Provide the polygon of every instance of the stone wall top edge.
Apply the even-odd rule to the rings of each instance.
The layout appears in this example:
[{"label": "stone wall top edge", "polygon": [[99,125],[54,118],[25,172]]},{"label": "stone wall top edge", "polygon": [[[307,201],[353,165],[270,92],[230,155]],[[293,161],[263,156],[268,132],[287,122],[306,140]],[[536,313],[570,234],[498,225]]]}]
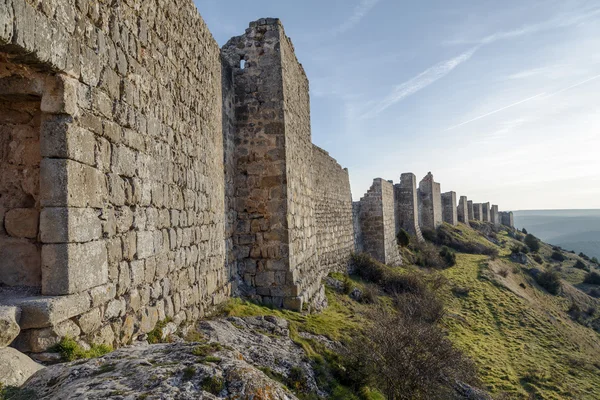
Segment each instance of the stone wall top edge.
[{"label": "stone wall top edge", "polygon": [[328,158],[328,161],[335,164],[338,168],[347,173],[348,173],[348,169],[343,167],[338,163],[336,159],[331,156],[328,151],[325,150],[314,144],[312,144],[313,146],[313,150],[315,150],[321,153]]}]

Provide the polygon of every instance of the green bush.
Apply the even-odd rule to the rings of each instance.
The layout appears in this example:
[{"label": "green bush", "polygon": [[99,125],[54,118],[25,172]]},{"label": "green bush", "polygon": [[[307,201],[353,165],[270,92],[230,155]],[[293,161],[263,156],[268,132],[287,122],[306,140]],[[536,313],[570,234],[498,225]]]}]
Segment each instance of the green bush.
[{"label": "green bush", "polygon": [[596,272],[589,272],[585,277],[583,282],[587,284],[598,285],[600,285],[600,274],[599,274]]},{"label": "green bush", "polygon": [[534,254],[532,257],[536,263],[541,264],[543,264],[543,260],[541,256],[538,254]]},{"label": "green bush", "polygon": [[210,393],[216,396],[224,389],[224,382],[222,378],[210,376],[203,379],[201,383],[201,388],[205,391]]},{"label": "green bush", "polygon": [[[460,233],[452,232],[453,228],[446,225],[442,225],[435,231],[426,231],[427,235],[426,239],[440,246],[446,246],[458,252],[470,254],[478,254],[487,255],[493,257],[497,257],[498,253],[497,249],[490,246],[461,237]],[[493,237],[493,232],[488,235]]]},{"label": "green bush", "polygon": [[356,269],[355,273],[365,280],[376,284],[389,294],[396,295],[403,293],[420,293],[426,290],[426,285],[422,279],[416,273],[406,274],[402,273],[376,261],[366,254],[353,255],[353,262]]},{"label": "green bush", "polygon": [[522,228],[521,232],[526,235],[528,234],[527,230],[524,228]]},{"label": "green bush", "polygon": [[542,272],[537,275],[535,279],[538,284],[551,294],[555,295],[559,294],[561,287],[561,281],[560,276],[557,272],[553,271],[545,271],[547,272]]},{"label": "green bush", "polygon": [[591,261],[597,265],[599,265],[600,264],[599,260],[595,257],[592,257]]},{"label": "green bush", "polygon": [[540,243],[538,239],[534,236],[531,234],[527,234],[527,235],[524,240],[524,242],[532,252],[538,252],[540,248]]},{"label": "green bush", "polygon": [[574,266],[574,268],[580,269],[583,270],[587,270],[588,268],[585,263],[584,264],[581,260],[577,260],[577,261]]},{"label": "green bush", "polygon": [[440,256],[445,260],[447,266],[450,267],[456,265],[456,256],[455,252],[450,249],[449,247],[445,246],[443,246],[440,252]]},{"label": "green bush", "polygon": [[397,237],[397,241],[399,245],[403,247],[407,247],[409,245],[410,241],[410,236],[408,232],[407,232],[403,229],[402,229],[398,232]]},{"label": "green bush", "polygon": [[554,251],[551,256],[551,259],[556,261],[561,262],[565,260],[566,259],[564,255],[560,252],[558,251]]}]

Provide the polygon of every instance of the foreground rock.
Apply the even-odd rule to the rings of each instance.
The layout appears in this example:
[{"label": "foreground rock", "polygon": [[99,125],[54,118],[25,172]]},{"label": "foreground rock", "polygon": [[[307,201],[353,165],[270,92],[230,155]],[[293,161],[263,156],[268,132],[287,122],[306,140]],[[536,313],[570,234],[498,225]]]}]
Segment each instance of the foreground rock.
[{"label": "foreground rock", "polygon": [[223,398],[246,399],[297,399],[292,393],[272,377],[293,385],[304,392],[318,392],[313,371],[303,350],[289,338],[288,321],[273,317],[250,317],[200,322],[199,330],[206,340],[198,343],[145,344],[122,349],[101,358],[51,366],[33,376],[21,390],[39,399],[138,399],[219,399]]},{"label": "foreground rock", "polygon": [[14,339],[18,336],[20,332],[20,328],[18,323],[20,312],[18,308],[14,307],[0,306],[0,348],[6,347],[12,343]]},{"label": "foreground rock", "polygon": [[137,399],[192,399],[249,398],[292,399],[296,398],[278,383],[244,360],[240,353],[233,350],[223,349],[212,352],[210,345],[194,343],[174,343],[172,344],[142,345],[119,350],[101,358],[52,366],[47,368],[33,376],[21,390],[34,394],[36,399]]},{"label": "foreground rock", "polygon": [[20,386],[31,376],[38,371],[44,368],[43,366],[35,362],[27,356],[12,348],[8,347],[0,349],[0,383],[5,386]]}]

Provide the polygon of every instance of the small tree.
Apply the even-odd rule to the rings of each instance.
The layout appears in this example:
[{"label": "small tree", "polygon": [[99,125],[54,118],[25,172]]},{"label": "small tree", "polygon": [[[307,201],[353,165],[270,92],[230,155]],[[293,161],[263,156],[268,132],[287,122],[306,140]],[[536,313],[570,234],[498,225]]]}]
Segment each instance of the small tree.
[{"label": "small tree", "polygon": [[536,280],[538,284],[552,294],[555,295],[559,294],[561,287],[561,281],[560,276],[557,272],[553,271],[548,271],[540,273],[536,276]]},{"label": "small tree", "polygon": [[558,251],[554,251],[551,256],[551,259],[556,261],[561,262],[565,260],[566,259],[564,255],[560,252]]},{"label": "small tree", "polygon": [[410,241],[410,236],[408,232],[407,232],[403,229],[402,229],[398,232],[397,237],[397,241],[399,245],[403,247],[407,247],[409,245]]},{"label": "small tree", "polygon": [[584,280],[584,283],[589,284],[596,285],[600,285],[600,274],[599,274],[596,272],[591,272],[587,274]]},{"label": "small tree", "polygon": [[574,268],[585,270],[587,270],[587,268],[586,264],[581,261],[582,260],[577,260],[577,261],[574,266]]},{"label": "small tree", "polygon": [[524,234],[528,234],[527,230],[524,228],[522,228],[522,233]]},{"label": "small tree", "polygon": [[538,239],[533,235],[528,233],[524,240],[524,242],[532,252],[538,252],[540,248],[540,244]]}]

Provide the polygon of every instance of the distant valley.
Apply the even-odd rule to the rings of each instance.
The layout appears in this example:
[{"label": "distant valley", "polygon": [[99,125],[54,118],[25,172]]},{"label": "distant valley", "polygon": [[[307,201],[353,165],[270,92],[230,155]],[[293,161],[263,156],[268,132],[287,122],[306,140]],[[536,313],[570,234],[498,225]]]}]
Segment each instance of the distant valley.
[{"label": "distant valley", "polygon": [[590,257],[595,257],[600,258],[600,210],[527,210],[514,212],[515,226],[521,230],[524,226],[528,232],[533,234],[548,243],[559,246],[567,250],[572,250],[578,253],[582,252]]}]

